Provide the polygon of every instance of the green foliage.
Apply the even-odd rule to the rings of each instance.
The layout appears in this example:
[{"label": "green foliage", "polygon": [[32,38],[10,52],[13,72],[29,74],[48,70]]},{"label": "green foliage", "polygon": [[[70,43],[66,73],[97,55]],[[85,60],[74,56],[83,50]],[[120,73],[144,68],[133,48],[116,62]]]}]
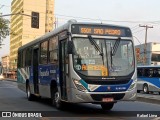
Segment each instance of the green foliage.
[{"label": "green foliage", "polygon": [[0,18],[0,38],[3,39],[7,37],[5,36],[9,36],[9,20],[5,19],[1,17]]}]

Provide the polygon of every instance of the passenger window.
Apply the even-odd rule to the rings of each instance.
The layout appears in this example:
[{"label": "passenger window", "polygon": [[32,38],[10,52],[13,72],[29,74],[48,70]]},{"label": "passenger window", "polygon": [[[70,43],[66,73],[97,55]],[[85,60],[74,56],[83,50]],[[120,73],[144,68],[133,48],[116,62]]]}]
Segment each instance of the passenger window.
[{"label": "passenger window", "polygon": [[139,77],[143,76],[143,69],[138,69],[137,72],[137,76]]},{"label": "passenger window", "polygon": [[54,37],[50,39],[49,44],[49,62],[52,63],[57,63],[58,59],[58,37]]},{"label": "passenger window", "polygon": [[160,70],[156,69],[154,69],[153,72],[153,77],[160,77]]},{"label": "passenger window", "polygon": [[148,77],[153,77],[153,69],[145,69],[145,75],[143,76]]},{"label": "passenger window", "polygon": [[27,66],[25,65],[26,57],[26,50],[23,50],[22,55],[23,53],[22,60],[22,67],[23,67]]},{"label": "passenger window", "polygon": [[48,45],[48,41],[44,41],[46,42],[41,43],[40,50],[40,63],[42,64],[46,64],[47,62],[47,57]]}]

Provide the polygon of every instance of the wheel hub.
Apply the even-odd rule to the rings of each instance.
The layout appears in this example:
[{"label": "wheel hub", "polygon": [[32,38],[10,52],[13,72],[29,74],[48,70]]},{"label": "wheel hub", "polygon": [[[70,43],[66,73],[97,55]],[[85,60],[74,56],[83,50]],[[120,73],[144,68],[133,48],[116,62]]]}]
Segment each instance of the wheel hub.
[{"label": "wheel hub", "polygon": [[59,93],[57,91],[55,94],[55,102],[58,103],[59,101]]}]

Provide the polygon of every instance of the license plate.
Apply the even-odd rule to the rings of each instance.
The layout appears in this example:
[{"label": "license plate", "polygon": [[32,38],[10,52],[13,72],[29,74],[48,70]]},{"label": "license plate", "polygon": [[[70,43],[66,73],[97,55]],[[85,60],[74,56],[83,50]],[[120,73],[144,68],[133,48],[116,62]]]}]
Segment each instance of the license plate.
[{"label": "license plate", "polygon": [[115,100],[112,98],[103,98],[102,101],[105,102],[113,102]]}]

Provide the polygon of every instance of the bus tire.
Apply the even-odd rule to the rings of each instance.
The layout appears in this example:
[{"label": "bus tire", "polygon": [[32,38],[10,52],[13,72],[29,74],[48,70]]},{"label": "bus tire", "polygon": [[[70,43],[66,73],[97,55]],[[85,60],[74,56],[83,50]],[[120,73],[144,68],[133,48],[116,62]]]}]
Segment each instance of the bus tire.
[{"label": "bus tire", "polygon": [[27,85],[26,91],[27,95],[27,99],[30,101],[33,101],[34,100],[34,96],[35,95],[31,94],[30,88],[28,83]]},{"label": "bus tire", "polygon": [[112,109],[114,105],[114,103],[102,103],[101,105],[102,109],[106,111],[107,110],[108,111]]},{"label": "bus tire", "polygon": [[61,100],[60,99],[60,94],[58,90],[59,89],[54,89],[52,93],[52,104],[58,109],[62,109],[63,108],[63,104]]},{"label": "bus tire", "polygon": [[148,94],[149,92],[148,86],[149,85],[145,84],[143,86],[143,93]]}]

